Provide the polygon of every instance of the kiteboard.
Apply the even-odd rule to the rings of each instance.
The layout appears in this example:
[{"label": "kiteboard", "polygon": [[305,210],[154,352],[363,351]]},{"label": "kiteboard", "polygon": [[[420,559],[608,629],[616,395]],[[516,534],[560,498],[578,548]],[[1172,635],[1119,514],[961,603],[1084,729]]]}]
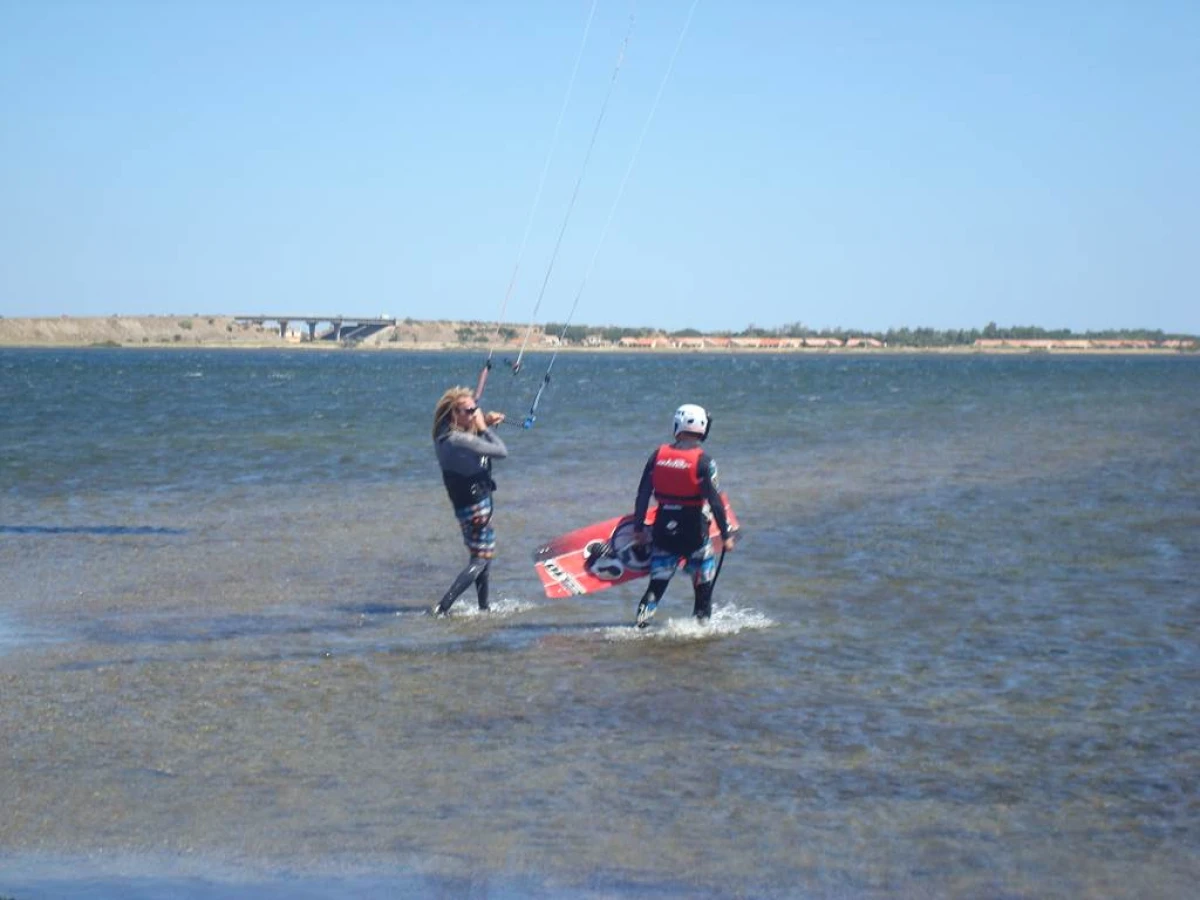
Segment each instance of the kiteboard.
[{"label": "kiteboard", "polygon": [[[649,574],[651,548],[649,544],[639,544],[634,541],[635,518],[631,513],[588,525],[547,541],[533,553],[534,566],[548,598],[559,599],[593,593]],[[728,498],[721,494],[730,531],[738,530],[738,522]],[[710,535],[715,552],[720,553],[723,546],[718,526],[710,516]],[[647,527],[653,524],[658,507],[651,505],[646,516]]]}]

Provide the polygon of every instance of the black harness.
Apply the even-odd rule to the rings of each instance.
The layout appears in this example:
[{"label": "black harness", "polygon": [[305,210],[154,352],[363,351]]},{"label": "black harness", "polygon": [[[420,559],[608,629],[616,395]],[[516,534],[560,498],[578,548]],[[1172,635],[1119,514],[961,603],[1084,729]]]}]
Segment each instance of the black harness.
[{"label": "black harness", "polygon": [[471,506],[490,496],[497,487],[491,476],[490,459],[486,468],[480,472],[469,476],[442,470],[443,481],[453,506],[457,509]]}]

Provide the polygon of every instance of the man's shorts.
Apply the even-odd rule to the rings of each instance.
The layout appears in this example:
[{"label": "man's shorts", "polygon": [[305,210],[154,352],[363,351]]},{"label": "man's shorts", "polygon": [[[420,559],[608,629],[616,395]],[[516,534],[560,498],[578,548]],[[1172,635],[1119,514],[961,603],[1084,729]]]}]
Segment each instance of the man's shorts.
[{"label": "man's shorts", "polygon": [[716,562],[711,540],[706,539],[703,545],[686,558],[667,552],[662,552],[655,548],[651,555],[650,568],[650,580],[668,580],[675,574],[681,559],[685,561],[684,568],[691,576],[694,584],[704,584],[714,581],[716,569]]},{"label": "man's shorts", "polygon": [[496,541],[495,532],[490,523],[493,508],[491,498],[487,496],[473,505],[455,509],[455,515],[459,522],[465,544],[473,558],[490,559],[494,558]]}]

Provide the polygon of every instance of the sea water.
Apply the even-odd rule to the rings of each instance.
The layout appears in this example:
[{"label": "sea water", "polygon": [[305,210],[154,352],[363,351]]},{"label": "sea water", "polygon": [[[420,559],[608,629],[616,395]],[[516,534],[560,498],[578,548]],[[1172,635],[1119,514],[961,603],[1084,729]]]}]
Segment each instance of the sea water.
[{"label": "sea water", "polygon": [[[1197,356],[564,354],[557,357],[533,429],[519,427],[551,357],[532,354],[516,378],[501,364],[491,372],[483,407],[506,411],[510,458],[497,464],[493,612],[481,615],[466,596],[445,621],[426,615],[466,558],[430,445],[431,408],[446,386],[474,383],[485,353],[121,350],[0,350],[0,897],[408,897],[1184,897],[1200,878],[1200,364]],[[642,467],[682,401],[704,404],[715,419],[708,447],[742,523],[743,539],[723,563],[710,625],[692,622],[690,585],[677,577],[647,632],[631,628],[639,584],[566,601],[543,598],[529,556],[545,538],[630,509]]]}]

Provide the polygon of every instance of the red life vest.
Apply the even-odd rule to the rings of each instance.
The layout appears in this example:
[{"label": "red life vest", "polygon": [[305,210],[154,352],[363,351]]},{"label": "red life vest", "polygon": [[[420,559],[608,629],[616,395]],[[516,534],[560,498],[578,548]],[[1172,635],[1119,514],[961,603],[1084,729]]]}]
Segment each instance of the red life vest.
[{"label": "red life vest", "polygon": [[658,449],[652,476],[652,487],[656,498],[660,504],[674,504],[686,506],[702,506],[706,500],[702,492],[702,484],[699,469],[700,459],[703,451],[701,447],[686,449],[664,444]]}]

